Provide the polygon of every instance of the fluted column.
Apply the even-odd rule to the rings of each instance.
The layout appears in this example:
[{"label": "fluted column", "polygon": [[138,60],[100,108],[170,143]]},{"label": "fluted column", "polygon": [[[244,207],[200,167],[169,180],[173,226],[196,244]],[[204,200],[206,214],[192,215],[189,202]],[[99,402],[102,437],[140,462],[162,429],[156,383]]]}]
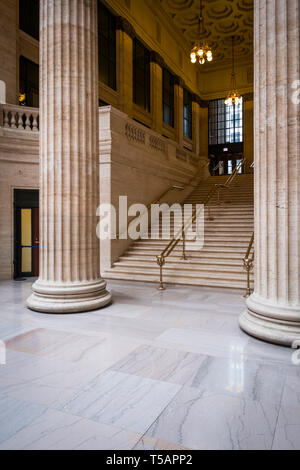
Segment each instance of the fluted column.
[{"label": "fluted column", "polygon": [[175,119],[174,119],[176,139],[178,145],[181,149],[183,146],[183,92],[184,82],[179,76],[175,76],[174,94],[175,106]]},{"label": "fluted column", "polygon": [[253,113],[254,111],[253,94],[243,95],[244,109],[244,156],[247,160],[249,165],[253,162],[253,158],[254,150],[253,152],[254,137],[253,132],[254,134],[254,122]]},{"label": "fluted column", "polygon": [[119,105],[120,109],[130,117],[132,117],[133,93],[133,40],[135,36],[135,31],[131,24],[124,18],[119,16],[116,21],[117,33],[117,59],[118,77]]},{"label": "fluted column", "polygon": [[250,334],[264,340],[291,346],[295,340],[300,340],[300,120],[299,99],[294,88],[300,76],[299,61],[299,0],[255,0],[255,149],[255,292],[247,301],[248,311],[242,315],[240,321],[241,327]]},{"label": "fluted column", "polygon": [[199,118],[200,132],[200,144],[199,142],[200,149],[199,151],[201,156],[208,156],[208,144],[209,146],[208,137],[208,124],[209,120],[208,113],[208,102],[203,101],[200,106],[200,114]]},{"label": "fluted column", "polygon": [[200,151],[200,98],[196,95],[194,93],[193,97],[192,108],[193,130],[192,134],[193,138],[193,152],[198,155],[199,155]]},{"label": "fluted column", "polygon": [[106,283],[100,278],[99,243],[96,234],[96,209],[99,203],[98,142],[98,95],[97,36],[97,0],[40,0],[40,121],[40,253],[40,277],[33,287],[33,294],[28,300],[29,308],[43,312],[58,313],[81,312],[100,308],[110,302],[111,296],[106,290]]},{"label": "fluted column", "polygon": [[151,87],[151,102],[152,124],[152,129],[161,134],[162,133],[163,117],[162,106],[163,84],[163,72],[164,62],[161,56],[155,51],[151,51],[150,58],[150,69],[151,81],[150,79]]}]

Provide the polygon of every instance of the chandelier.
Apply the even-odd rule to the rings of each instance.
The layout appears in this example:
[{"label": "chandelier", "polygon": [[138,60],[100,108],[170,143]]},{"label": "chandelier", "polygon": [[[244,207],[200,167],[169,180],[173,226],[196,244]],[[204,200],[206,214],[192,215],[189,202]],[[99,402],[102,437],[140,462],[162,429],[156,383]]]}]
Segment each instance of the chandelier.
[{"label": "chandelier", "polygon": [[197,63],[197,59],[202,66],[206,61],[211,62],[213,59],[213,57],[211,49],[207,44],[202,42],[200,39],[204,34],[205,33],[203,13],[203,0],[200,0],[200,5],[199,28],[199,40],[192,49],[190,54],[190,58],[192,63]]},{"label": "chandelier", "polygon": [[233,105],[242,103],[242,98],[240,94],[237,89],[236,82],[235,64],[234,47],[234,36],[232,36],[232,64],[231,85],[231,90],[227,96],[225,102],[225,104],[231,106]]}]

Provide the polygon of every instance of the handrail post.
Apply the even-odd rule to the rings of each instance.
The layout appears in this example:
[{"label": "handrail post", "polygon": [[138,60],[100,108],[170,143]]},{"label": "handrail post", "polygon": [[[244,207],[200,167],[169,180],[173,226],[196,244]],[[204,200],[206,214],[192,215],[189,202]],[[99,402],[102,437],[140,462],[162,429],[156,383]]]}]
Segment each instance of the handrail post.
[{"label": "handrail post", "polygon": [[185,230],[183,227],[182,231],[183,245],[183,251],[182,258],[180,259],[184,260],[187,260],[186,251],[186,241]]},{"label": "handrail post", "polygon": [[244,261],[244,266],[247,273],[247,285],[246,292],[244,296],[244,298],[249,298],[251,294],[250,277],[250,273],[253,267],[253,258],[246,258],[242,261]]},{"label": "handrail post", "polygon": [[158,289],[160,291],[164,291],[165,289],[163,282],[163,267],[165,264],[165,257],[162,255],[158,256],[157,257],[157,264],[159,265],[160,269],[160,283]]},{"label": "handrail post", "polygon": [[243,260],[244,269],[246,270],[247,274],[247,285],[246,292],[244,296],[244,298],[246,298],[250,297],[251,293],[250,278],[250,273],[253,268],[254,262],[254,252],[251,257],[251,250],[253,246],[254,240],[254,233],[253,233],[244,259]]}]

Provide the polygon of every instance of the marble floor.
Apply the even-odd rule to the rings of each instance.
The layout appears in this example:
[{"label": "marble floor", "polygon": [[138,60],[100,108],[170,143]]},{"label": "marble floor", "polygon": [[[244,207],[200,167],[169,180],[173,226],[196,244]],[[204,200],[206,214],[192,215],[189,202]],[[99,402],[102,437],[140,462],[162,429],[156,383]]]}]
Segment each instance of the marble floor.
[{"label": "marble floor", "polygon": [[292,364],[292,350],[263,343],[244,334],[238,327],[238,317],[245,307],[241,291],[171,286],[164,292],[158,292],[153,285],[123,282],[110,282],[109,286],[113,294],[114,303],[106,309],[85,314],[62,316],[43,315],[29,311],[23,305],[31,290],[31,282],[0,282],[0,449],[154,449],[158,450],[197,449],[300,449],[300,367]]}]

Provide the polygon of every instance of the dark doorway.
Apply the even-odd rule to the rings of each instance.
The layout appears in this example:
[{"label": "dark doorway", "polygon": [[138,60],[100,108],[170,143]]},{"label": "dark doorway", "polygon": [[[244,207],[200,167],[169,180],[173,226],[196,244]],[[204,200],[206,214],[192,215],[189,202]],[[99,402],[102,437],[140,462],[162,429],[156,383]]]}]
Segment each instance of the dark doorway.
[{"label": "dark doorway", "polygon": [[14,192],[14,226],[15,240],[14,263],[14,278],[17,279],[23,277],[38,277],[39,273],[39,190],[20,190],[16,189]]},{"label": "dark doorway", "polygon": [[[227,153],[219,153],[221,154],[217,154],[217,156],[215,160],[217,166],[219,163],[219,167],[216,168],[215,173],[216,176],[229,175],[233,174],[234,171],[238,165],[240,165],[243,160],[243,153],[233,153],[235,154]],[[239,168],[238,174],[243,174],[244,170],[244,165],[241,165]]]}]

